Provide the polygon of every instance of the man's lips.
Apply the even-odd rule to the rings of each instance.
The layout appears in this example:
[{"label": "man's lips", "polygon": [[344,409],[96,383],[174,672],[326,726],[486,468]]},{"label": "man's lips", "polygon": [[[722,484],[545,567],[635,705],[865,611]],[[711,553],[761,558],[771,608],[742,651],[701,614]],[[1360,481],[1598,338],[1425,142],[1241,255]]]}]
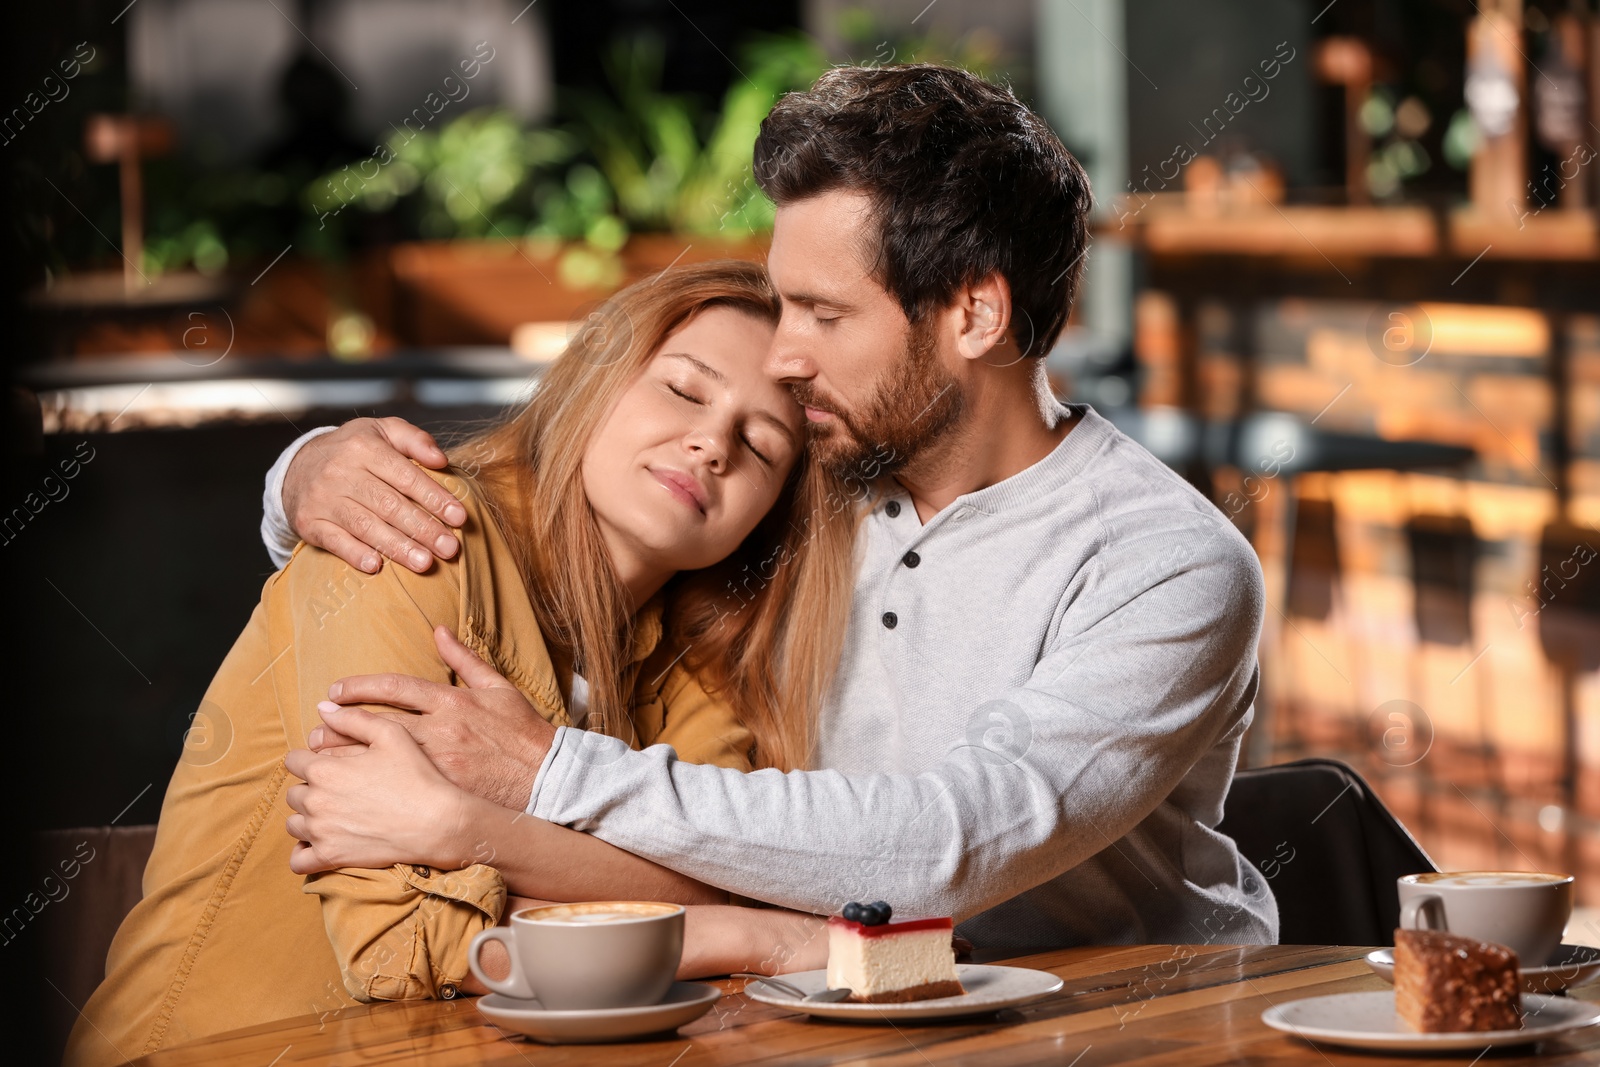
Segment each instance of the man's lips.
[{"label": "man's lips", "polygon": [[668,467],[650,467],[649,471],[655,479],[675,497],[688,506],[693,507],[701,514],[705,514],[708,495],[706,490],[696,479],[684,472]]},{"label": "man's lips", "polygon": [[802,389],[796,388],[793,394],[802,407],[808,422],[823,422],[840,417],[837,412],[832,406],[816,404],[817,395],[809,389]]}]

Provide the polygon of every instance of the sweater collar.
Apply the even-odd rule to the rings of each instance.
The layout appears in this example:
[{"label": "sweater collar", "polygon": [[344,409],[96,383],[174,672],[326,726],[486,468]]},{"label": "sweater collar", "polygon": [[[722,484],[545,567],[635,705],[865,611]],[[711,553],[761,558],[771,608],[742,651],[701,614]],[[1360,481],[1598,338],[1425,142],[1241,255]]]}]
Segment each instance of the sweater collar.
[{"label": "sweater collar", "polygon": [[[1078,415],[1078,420],[1066,436],[1045,456],[1027,468],[1001,481],[958,497],[929,520],[930,524],[945,515],[965,508],[988,515],[996,515],[1035,501],[1078,475],[1115,432],[1111,424],[1086,404],[1064,404],[1057,400],[1055,409],[1059,416]],[[896,483],[889,489],[888,496],[904,500],[906,507],[912,506],[907,491]]]}]

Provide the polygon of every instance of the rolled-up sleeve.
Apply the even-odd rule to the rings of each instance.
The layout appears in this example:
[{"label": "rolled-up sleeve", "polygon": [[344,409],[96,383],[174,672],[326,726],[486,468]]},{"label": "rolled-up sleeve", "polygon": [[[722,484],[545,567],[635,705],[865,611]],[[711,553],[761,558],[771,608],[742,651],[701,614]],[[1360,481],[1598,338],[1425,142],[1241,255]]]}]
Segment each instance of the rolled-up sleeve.
[{"label": "rolled-up sleeve", "polygon": [[506,887],[497,869],[479,863],[457,871],[436,872],[426,867],[404,864],[380,870],[346,869],[308,877],[304,891],[322,898],[323,915],[348,993],[363,1002],[454,997],[468,972],[467,956],[471,941],[479,932],[498,923],[506,903]]}]

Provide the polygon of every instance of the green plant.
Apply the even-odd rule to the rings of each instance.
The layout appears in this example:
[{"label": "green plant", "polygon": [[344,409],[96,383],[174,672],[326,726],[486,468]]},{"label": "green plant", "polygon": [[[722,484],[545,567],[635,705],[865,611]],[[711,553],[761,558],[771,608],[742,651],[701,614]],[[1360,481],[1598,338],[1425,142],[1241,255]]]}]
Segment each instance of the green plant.
[{"label": "green plant", "polygon": [[300,215],[291,202],[293,192],[311,176],[308,168],[297,173],[275,173],[246,167],[218,168],[185,156],[145,161],[144,169],[145,225],[143,260],[139,268],[149,277],[190,267],[205,275],[216,275],[231,265],[263,255],[270,257],[292,240],[300,241],[295,231]]},{"label": "green plant", "polygon": [[[529,129],[505,109],[472,110],[428,130],[399,129],[369,157],[324,173],[174,169],[152,209],[146,261],[152,271],[188,265],[212,272],[246,256],[272,255],[290,240],[298,253],[341,261],[359,240],[403,235],[435,239],[509,238],[547,241],[562,248],[558,270],[572,286],[610,285],[621,278],[617,254],[634,232],[668,232],[737,238],[770,231],[774,209],[753,180],[751,154],[761,121],[783,93],[808,86],[830,63],[816,42],[800,32],[752,37],[734,53],[738,74],[714,110],[692,96],[662,91],[663,46],[649,35],[621,38],[612,45],[606,66],[610,93],[563,91],[561,124]],[[892,37],[865,11],[846,12],[841,18],[841,33],[852,51],[877,49],[857,62],[930,61],[953,63],[992,78],[998,53],[992,41],[974,34],[953,43],[932,36]],[[367,230],[359,220],[384,216],[383,226]]]},{"label": "green plant", "polygon": [[398,130],[373,157],[321,176],[304,188],[303,206],[324,225],[352,206],[371,212],[388,212],[416,194],[414,226],[421,237],[462,238],[520,235],[530,226],[532,211],[524,194],[531,179],[571,160],[579,147],[566,132],[550,129],[525,130],[511,113],[495,109],[480,109],[462,114],[436,131]]},{"label": "green plant", "polygon": [[999,37],[981,27],[955,40],[934,31],[919,34],[894,30],[867,8],[846,8],[837,15],[835,27],[846,48],[845,61],[866,65],[886,65],[896,63],[934,63],[963,68],[991,81],[1007,74],[1007,80],[1025,96],[1026,85],[1016,86],[1010,71],[1003,69],[1005,58]]},{"label": "green plant", "polygon": [[725,93],[720,110],[708,116],[692,98],[660,91],[663,51],[659,41],[647,35],[619,41],[613,46],[606,69],[614,96],[573,92],[568,100],[575,117],[573,128],[615,196],[615,210],[629,229],[737,236],[770,230],[772,210],[752,180],[751,154],[760,123],[782,93],[808,85],[826,66],[826,59],[812,40],[798,33],[760,37],[740,48],[737,66],[742,74]]}]

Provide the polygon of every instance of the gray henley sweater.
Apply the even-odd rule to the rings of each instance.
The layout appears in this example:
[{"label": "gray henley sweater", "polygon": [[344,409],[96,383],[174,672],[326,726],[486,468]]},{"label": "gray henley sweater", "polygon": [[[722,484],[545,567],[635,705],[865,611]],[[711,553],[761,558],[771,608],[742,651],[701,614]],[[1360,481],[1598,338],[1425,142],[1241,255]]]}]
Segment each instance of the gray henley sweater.
[{"label": "gray henley sweater", "polygon": [[953,915],[963,934],[983,949],[1034,949],[1094,943],[1271,943],[1277,937],[1277,907],[1262,875],[1216,830],[1257,689],[1256,646],[1264,603],[1262,575],[1251,547],[1216,509],[1178,476],[1090,409],[1049,456],[1009,479],[959,498],[923,525],[903,489],[881,498],[861,526],[857,577],[843,659],[821,717],[813,771],[743,773],[681,762],[667,745],[636,752],[617,739],[561,727],[536,780],[529,813],[580,830],[705,882],[778,905],[826,915],[849,901],[888,900],[899,915]]}]

